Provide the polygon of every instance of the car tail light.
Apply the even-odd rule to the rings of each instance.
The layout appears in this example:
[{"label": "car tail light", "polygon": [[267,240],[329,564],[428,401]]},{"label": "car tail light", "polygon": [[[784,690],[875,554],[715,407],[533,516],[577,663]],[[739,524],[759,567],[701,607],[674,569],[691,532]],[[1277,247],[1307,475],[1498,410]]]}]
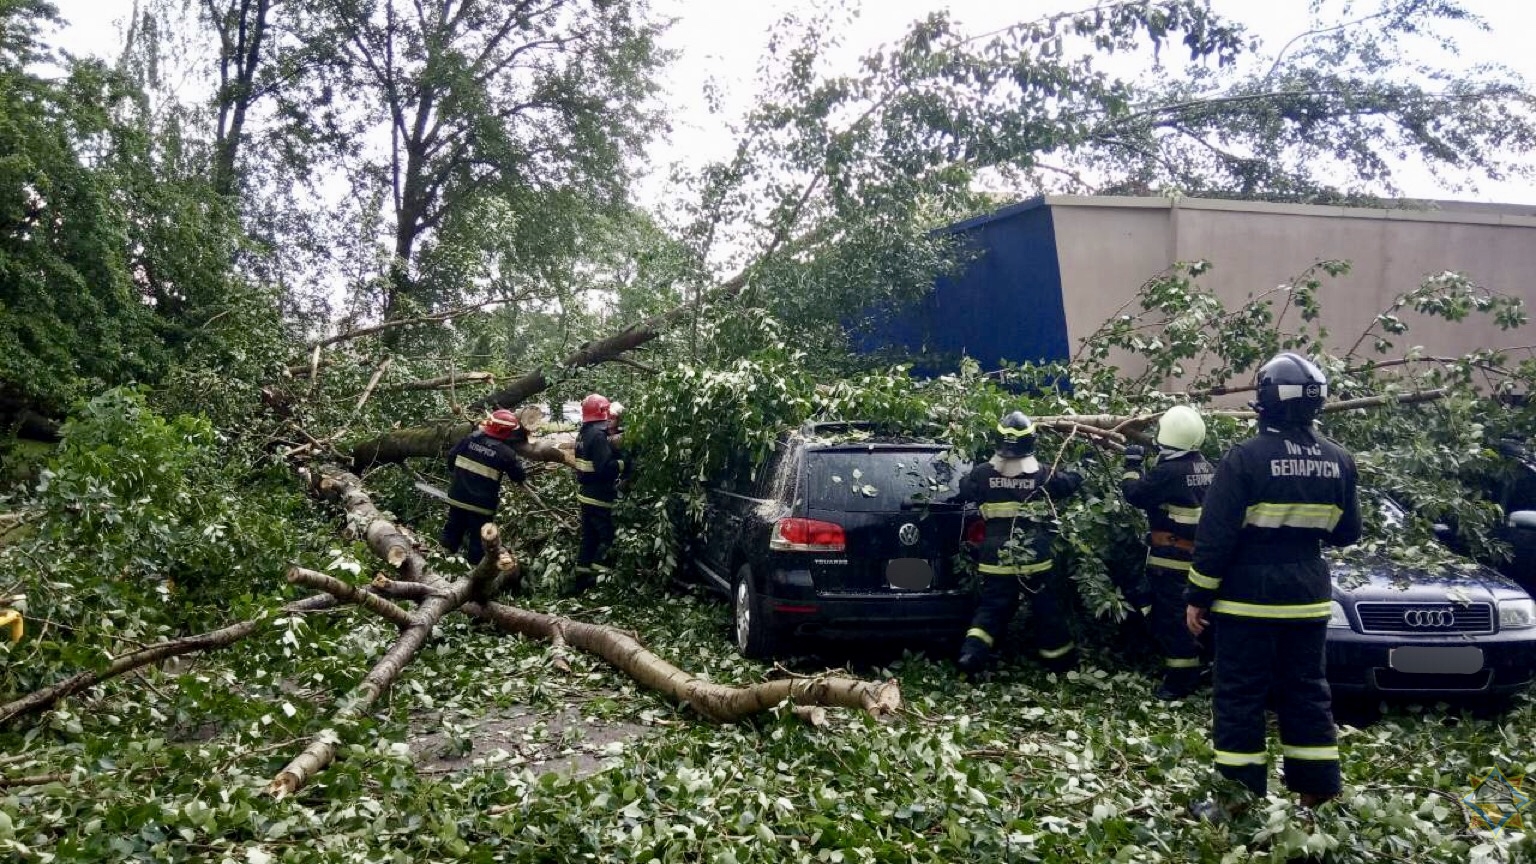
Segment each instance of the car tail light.
[{"label": "car tail light", "polygon": [[770,549],[777,551],[817,551],[840,552],[846,549],[846,539],[842,526],[834,523],[795,517],[788,517],[776,521],[770,541]]},{"label": "car tail light", "polygon": [[970,543],[979,544],[983,542],[985,538],[985,520],[978,516],[972,516],[965,525],[964,534],[964,541]]}]

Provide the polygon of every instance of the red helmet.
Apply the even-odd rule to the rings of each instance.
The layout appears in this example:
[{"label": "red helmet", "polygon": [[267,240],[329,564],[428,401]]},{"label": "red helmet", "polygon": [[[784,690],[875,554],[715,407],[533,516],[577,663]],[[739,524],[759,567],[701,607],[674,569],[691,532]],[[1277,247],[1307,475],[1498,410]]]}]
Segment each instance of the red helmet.
[{"label": "red helmet", "polygon": [[509,438],[522,428],[519,420],[509,409],[497,409],[480,426],[489,436],[502,440]]},{"label": "red helmet", "polygon": [[582,416],[582,422],[605,421],[609,420],[610,400],[599,394],[594,393],[585,397],[581,404]]}]

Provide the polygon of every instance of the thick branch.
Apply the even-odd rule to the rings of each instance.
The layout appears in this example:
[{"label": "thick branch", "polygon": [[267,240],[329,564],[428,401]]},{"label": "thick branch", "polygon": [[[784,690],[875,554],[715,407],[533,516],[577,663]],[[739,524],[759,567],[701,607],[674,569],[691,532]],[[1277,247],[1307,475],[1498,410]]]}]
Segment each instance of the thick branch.
[{"label": "thick branch", "polygon": [[320,590],[334,597],[340,602],[355,604],[375,613],[402,628],[412,626],[415,622],[410,612],[365,588],[359,587],[323,573],[294,566],[289,569],[286,577],[289,582]]},{"label": "thick branch", "polygon": [[616,628],[571,620],[493,602],[465,604],[463,611],[479,619],[489,621],[505,631],[552,642],[558,632],[566,644],[602,658],[643,685],[691,707],[704,716],[720,722],[736,722],[773,708],[787,700],[796,704],[849,708],[866,711],[876,718],[888,717],[902,707],[897,681],[869,682],[838,676],[801,677],[775,680],[746,686],[731,686],[711,682],[675,667],[646,648],[635,637]]},{"label": "thick branch", "polygon": [[[102,670],[78,672],[58,683],[29,694],[0,707],[0,727],[20,716],[48,708],[60,700],[110,679],[151,664],[182,655],[226,647],[252,634],[268,620],[264,617],[259,617],[200,634],[163,641],[117,657]],[[291,614],[322,610],[333,606],[335,601],[330,595],[320,595],[283,606],[282,612]]]},{"label": "thick branch", "polygon": [[[1148,427],[1156,423],[1162,415],[1158,413],[1142,415],[1062,415],[1036,418],[1035,423],[1050,426],[1058,426],[1064,423],[1086,433],[1091,429],[1108,430],[1124,433]],[[1442,388],[1408,393],[1380,395],[1328,403],[1322,407],[1321,414],[1384,406],[1394,404],[1409,405],[1439,400],[1449,394],[1449,389]],[[1252,410],[1212,410],[1203,412],[1208,417],[1221,417],[1237,419],[1255,419],[1258,415]]]},{"label": "thick branch", "polygon": [[380,392],[394,392],[444,389],[463,384],[488,382],[494,384],[495,374],[485,371],[462,372],[434,378],[387,385]]}]

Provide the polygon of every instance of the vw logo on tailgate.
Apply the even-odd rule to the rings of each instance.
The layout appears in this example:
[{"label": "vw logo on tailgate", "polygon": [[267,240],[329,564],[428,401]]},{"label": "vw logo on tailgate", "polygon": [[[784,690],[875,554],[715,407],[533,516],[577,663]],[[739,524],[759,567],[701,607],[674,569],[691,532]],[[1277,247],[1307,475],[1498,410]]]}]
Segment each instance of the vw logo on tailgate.
[{"label": "vw logo on tailgate", "polygon": [[898,531],[898,540],[905,546],[913,546],[917,544],[920,538],[919,528],[913,523],[906,523],[901,525]]},{"label": "vw logo on tailgate", "polygon": [[1410,627],[1422,629],[1433,628],[1448,628],[1455,625],[1455,615],[1453,610],[1447,609],[1429,609],[1419,608],[1403,611],[1403,622]]}]

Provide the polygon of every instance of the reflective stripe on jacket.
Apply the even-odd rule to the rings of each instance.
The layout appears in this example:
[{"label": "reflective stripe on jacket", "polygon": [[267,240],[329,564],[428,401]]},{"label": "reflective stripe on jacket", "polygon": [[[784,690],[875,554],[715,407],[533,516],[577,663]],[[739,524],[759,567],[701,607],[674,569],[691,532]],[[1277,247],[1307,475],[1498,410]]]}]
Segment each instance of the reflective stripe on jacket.
[{"label": "reflective stripe on jacket", "polygon": [[1159,458],[1153,467],[1144,474],[1127,475],[1121,486],[1126,501],[1147,514],[1149,527],[1150,565],[1179,570],[1187,569],[1193,557],[1193,543],[1205,496],[1214,477],[1213,466],[1197,451],[1189,451],[1177,456]]},{"label": "reflective stripe on jacket", "polygon": [[451,505],[486,515],[493,515],[499,502],[500,485],[503,477],[519,483],[524,482],[525,474],[516,453],[508,443],[494,438],[477,429],[456,444],[448,453],[448,465],[452,475],[448,496]]},{"label": "reflective stripe on jacket", "polygon": [[1051,544],[1054,532],[1031,513],[1037,508],[1044,508],[1047,519],[1053,503],[1070,497],[1083,483],[1081,475],[1071,471],[1056,472],[1037,465],[1033,471],[1022,471],[1025,460],[995,460],[975,466],[960,483],[958,499],[977,503],[985,524],[985,536],[978,556],[979,570],[982,574],[1023,576],[1044,572],[1052,566]]},{"label": "reflective stripe on jacket", "polygon": [[1329,617],[1332,586],[1320,546],[1347,546],[1359,540],[1361,528],[1355,461],[1347,451],[1308,428],[1264,426],[1257,436],[1233,447],[1223,459],[1204,502],[1197,532],[1193,566],[1189,569],[1187,595],[1190,603],[1223,615],[1276,620],[1308,620]]},{"label": "reflective stripe on jacket", "polygon": [[620,474],[621,466],[608,439],[606,421],[594,421],[582,424],[578,432],[574,453],[578,484],[578,501],[583,504],[611,508],[617,497],[617,484]]}]

